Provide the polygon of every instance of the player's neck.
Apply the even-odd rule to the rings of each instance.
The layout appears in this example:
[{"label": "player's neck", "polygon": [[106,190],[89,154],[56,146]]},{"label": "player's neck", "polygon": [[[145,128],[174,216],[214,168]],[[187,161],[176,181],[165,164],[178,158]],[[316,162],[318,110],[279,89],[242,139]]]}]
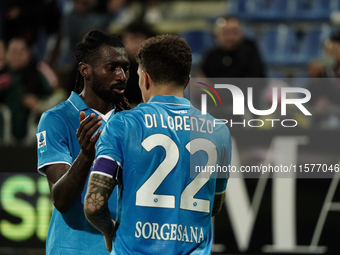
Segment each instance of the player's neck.
[{"label": "player's neck", "polygon": [[92,90],[92,93],[89,93],[89,91],[83,90],[79,95],[89,107],[96,110],[104,115],[113,109],[113,105],[111,102],[109,103],[100,98],[97,95],[96,96]]},{"label": "player's neck", "polygon": [[157,95],[171,95],[179,97],[184,97],[184,91],[182,87],[175,86],[157,85],[159,86],[154,86],[151,91],[151,95],[150,98]]}]

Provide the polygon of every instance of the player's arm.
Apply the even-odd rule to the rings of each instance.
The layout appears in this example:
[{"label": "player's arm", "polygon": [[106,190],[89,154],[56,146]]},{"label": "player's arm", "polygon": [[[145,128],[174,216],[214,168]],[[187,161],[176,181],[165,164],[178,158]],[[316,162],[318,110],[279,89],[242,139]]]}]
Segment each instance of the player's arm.
[{"label": "player's arm", "polygon": [[116,184],[115,176],[118,169],[118,165],[114,160],[103,157],[99,157],[96,161],[89,179],[88,184],[88,188],[85,196],[84,211],[86,217],[91,224],[101,232],[104,236],[107,250],[111,252],[112,246],[112,242],[115,231],[116,222],[111,219],[111,215],[108,206],[108,201]]},{"label": "player's arm", "polygon": [[108,205],[108,201],[115,186],[116,182],[113,178],[105,176],[100,174],[92,173],[89,180],[87,192],[85,197],[84,210],[85,215],[88,221],[104,235],[107,250],[111,252],[112,246],[112,242],[115,231],[116,222],[111,219],[110,211]]},{"label": "player's arm", "polygon": [[[215,192],[213,208],[212,216],[216,216],[220,211],[225,200],[225,193],[226,191],[229,174],[228,172],[218,172],[217,175],[216,185]],[[227,135],[227,139],[223,142],[225,143],[220,152],[221,154],[221,164],[225,166],[230,166],[231,162],[231,157],[232,147],[230,134],[228,129],[226,127]]]},{"label": "player's arm", "polygon": [[220,194],[215,194],[214,199],[213,209],[212,213],[212,217],[216,216],[220,211],[224,202],[225,198],[225,192],[224,192]]},{"label": "player's arm", "polygon": [[85,113],[81,112],[79,119],[80,123],[77,133],[78,141],[80,145],[81,149],[76,159],[71,166],[64,164],[55,164],[46,167],[45,171],[48,181],[52,197],[53,203],[57,210],[63,213],[66,213],[80,196],[83,190],[95,156],[95,145],[101,132],[100,129],[95,136],[94,134],[101,125],[101,116],[95,118],[95,114],[92,114],[85,118]]}]

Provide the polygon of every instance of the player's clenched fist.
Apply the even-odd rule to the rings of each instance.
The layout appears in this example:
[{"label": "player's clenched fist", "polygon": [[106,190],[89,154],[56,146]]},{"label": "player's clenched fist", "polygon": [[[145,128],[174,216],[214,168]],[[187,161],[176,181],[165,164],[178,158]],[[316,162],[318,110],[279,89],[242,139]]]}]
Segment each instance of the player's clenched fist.
[{"label": "player's clenched fist", "polygon": [[[97,129],[102,125],[101,119],[102,121],[102,116],[95,117],[95,114],[93,113],[86,117],[85,112],[82,111],[79,116],[79,120],[80,122],[79,127],[76,134],[78,139],[78,141],[82,150],[83,154],[91,158],[95,158],[95,152],[96,148],[95,145],[99,137],[102,130]],[[95,135],[95,133],[98,130],[98,131]]]}]

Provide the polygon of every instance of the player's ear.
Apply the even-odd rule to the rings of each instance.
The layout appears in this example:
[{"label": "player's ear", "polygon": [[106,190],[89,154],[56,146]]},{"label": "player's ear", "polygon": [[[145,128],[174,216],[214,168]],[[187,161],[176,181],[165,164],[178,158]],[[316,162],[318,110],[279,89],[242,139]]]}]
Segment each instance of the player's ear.
[{"label": "player's ear", "polygon": [[143,71],[145,87],[146,90],[149,90],[150,89],[150,85],[152,81],[150,75],[145,71]]},{"label": "player's ear", "polygon": [[81,75],[87,80],[91,79],[90,78],[90,72],[91,67],[87,64],[83,62],[80,62],[78,65],[78,69]]}]

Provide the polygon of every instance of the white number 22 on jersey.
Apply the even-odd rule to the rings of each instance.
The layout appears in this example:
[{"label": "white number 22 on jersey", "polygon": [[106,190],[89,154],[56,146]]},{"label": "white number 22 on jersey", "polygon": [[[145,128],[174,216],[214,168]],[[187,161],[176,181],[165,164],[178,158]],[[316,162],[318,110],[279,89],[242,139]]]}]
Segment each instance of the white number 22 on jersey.
[{"label": "white number 22 on jersey", "polygon": [[[142,145],[148,152],[157,146],[161,146],[165,149],[166,155],[164,159],[158,167],[143,185],[136,191],[136,205],[139,206],[153,207],[170,208],[175,208],[175,196],[171,195],[164,195],[154,194],[157,189],[161,184],[170,172],[174,169],[178,162],[179,158],[179,150],[177,145],[169,136],[162,134],[155,134],[146,138],[142,143]],[[184,189],[180,198],[180,208],[182,209],[207,213],[210,213],[210,200],[193,198],[199,191],[209,180],[211,173],[207,172],[200,172]],[[211,166],[216,165],[217,159],[217,150],[215,145],[210,140],[202,138],[196,138],[189,142],[185,147],[192,155],[201,150],[205,151],[208,156],[207,166]]]}]

